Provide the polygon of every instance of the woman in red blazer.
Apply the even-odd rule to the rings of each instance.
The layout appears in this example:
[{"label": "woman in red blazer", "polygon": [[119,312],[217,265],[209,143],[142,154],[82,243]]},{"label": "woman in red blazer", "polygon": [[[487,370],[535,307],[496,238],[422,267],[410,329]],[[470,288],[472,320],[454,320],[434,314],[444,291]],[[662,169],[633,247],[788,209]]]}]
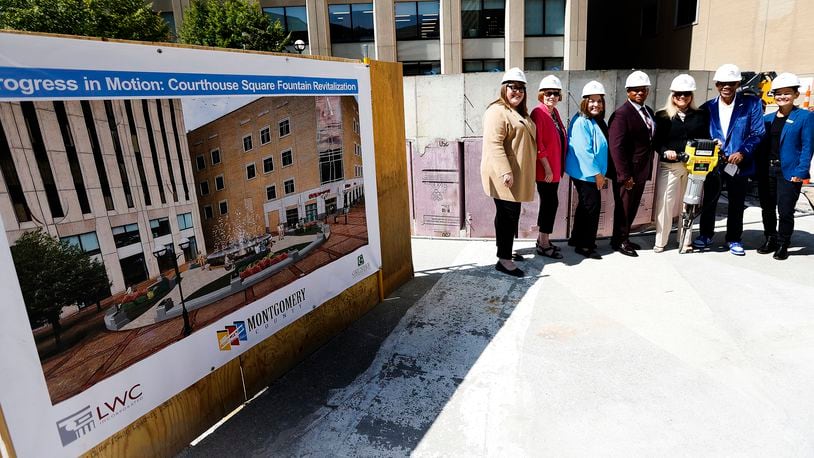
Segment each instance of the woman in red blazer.
[{"label": "woman in red blazer", "polygon": [[538,254],[556,259],[563,259],[559,248],[552,244],[550,239],[558,206],[558,187],[564,166],[564,156],[566,149],[567,129],[560,116],[556,107],[561,98],[562,84],[559,78],[553,75],[547,75],[539,84],[538,99],[541,103],[531,111],[531,116],[537,127],[537,147],[536,184],[540,201],[537,221],[539,232],[536,244],[536,250]]}]

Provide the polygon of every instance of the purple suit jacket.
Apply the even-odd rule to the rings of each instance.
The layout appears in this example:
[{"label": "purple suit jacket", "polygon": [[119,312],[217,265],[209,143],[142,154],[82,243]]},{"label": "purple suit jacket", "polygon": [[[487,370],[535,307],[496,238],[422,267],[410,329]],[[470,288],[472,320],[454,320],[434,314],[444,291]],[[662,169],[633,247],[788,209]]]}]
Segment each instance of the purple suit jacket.
[{"label": "purple suit jacket", "polygon": [[[609,152],[610,160],[608,176],[618,182],[623,182],[632,176],[635,183],[642,183],[651,179],[652,165],[654,154],[653,140],[643,119],[630,102],[626,100],[611,116],[609,122]],[[655,124],[655,115],[649,107],[645,107]]]}]

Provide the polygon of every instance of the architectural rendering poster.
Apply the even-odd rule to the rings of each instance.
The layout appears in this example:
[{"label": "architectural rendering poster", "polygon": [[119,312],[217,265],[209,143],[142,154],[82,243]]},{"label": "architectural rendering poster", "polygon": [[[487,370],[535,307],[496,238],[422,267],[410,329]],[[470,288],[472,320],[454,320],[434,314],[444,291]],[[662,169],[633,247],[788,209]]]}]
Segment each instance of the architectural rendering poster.
[{"label": "architectural rendering poster", "polygon": [[0,33],[0,289],[3,293],[0,401],[16,452],[21,456],[75,456],[83,453],[230,360],[379,269],[381,261],[375,181],[369,70],[363,63],[330,62],[260,54],[141,45]]}]

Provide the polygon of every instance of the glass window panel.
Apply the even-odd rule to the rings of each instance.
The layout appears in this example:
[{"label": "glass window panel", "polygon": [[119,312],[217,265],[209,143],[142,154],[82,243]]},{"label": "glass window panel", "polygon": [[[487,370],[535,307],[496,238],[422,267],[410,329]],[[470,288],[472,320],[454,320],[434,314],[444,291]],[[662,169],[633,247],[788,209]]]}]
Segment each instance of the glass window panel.
[{"label": "glass window panel", "polygon": [[480,36],[480,19],[481,7],[480,0],[462,0],[461,4],[462,6],[462,26],[463,38],[475,38]]},{"label": "glass window panel", "polygon": [[544,34],[544,15],[543,0],[525,0],[525,36],[540,36]]},{"label": "glass window panel", "polygon": [[479,60],[463,60],[463,69],[464,73],[479,72],[483,71],[483,62]]},{"label": "glass window panel", "polygon": [[100,248],[98,240],[95,232],[88,233],[79,235],[81,246],[84,251],[89,253],[94,252],[99,252]]},{"label": "glass window panel", "polygon": [[399,3],[395,3],[395,24],[397,40],[413,40],[418,38],[418,20],[416,12],[416,2],[401,2]]},{"label": "glass window panel", "polygon": [[565,0],[546,0],[545,13],[545,35],[564,35],[565,7]]},{"label": "glass window panel", "polygon": [[425,1],[423,2],[418,2],[418,18],[420,38],[427,39],[440,38],[440,28],[439,3],[436,1]]},{"label": "glass window panel", "polygon": [[374,37],[373,3],[366,3],[364,4],[352,4],[351,6],[352,24],[355,41],[373,41]]},{"label": "glass window panel", "polygon": [[350,9],[350,5],[328,5],[331,40],[333,42],[347,42],[352,41],[352,31]]},{"label": "glass window panel", "polygon": [[503,59],[490,59],[483,61],[483,67],[484,71],[491,72],[504,72],[505,62]]},{"label": "glass window panel", "polygon": [[504,0],[484,0],[483,7],[483,32],[482,36],[487,37],[504,37],[505,17],[505,5]]},{"label": "glass window panel", "polygon": [[268,16],[271,22],[279,21],[284,28],[286,27],[285,12],[285,8],[281,7],[266,7],[268,8],[263,8],[263,12]]},{"label": "glass window panel", "polygon": [[288,30],[291,34],[293,40],[301,39],[306,43],[308,43],[307,11],[305,6],[286,7],[286,17]]},{"label": "glass window panel", "polygon": [[543,65],[543,58],[524,58],[524,67],[525,71],[540,71],[544,69]]}]

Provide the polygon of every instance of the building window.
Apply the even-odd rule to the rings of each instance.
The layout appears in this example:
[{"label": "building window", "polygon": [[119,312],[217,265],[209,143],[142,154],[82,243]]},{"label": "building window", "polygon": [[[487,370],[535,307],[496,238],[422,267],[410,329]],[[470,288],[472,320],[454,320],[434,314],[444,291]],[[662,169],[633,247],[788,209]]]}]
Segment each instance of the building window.
[{"label": "building window", "polygon": [[363,166],[359,165],[356,165],[354,169],[355,177],[358,178],[362,177],[363,175]]},{"label": "building window", "polygon": [[504,59],[471,59],[463,61],[463,69],[464,73],[481,72],[503,72],[505,69],[505,63]]},{"label": "building window", "polygon": [[138,139],[138,134],[134,119],[131,101],[129,100],[124,100],[126,116],[128,121],[133,154],[136,159],[136,163],[142,189],[145,205],[151,205],[151,198],[148,185],[141,152]]},{"label": "building window", "polygon": [[61,241],[65,241],[71,245],[79,247],[84,252],[91,256],[102,253],[101,251],[96,232],[89,232],[87,233],[64,237],[60,238]]},{"label": "building window", "polygon": [[395,23],[397,40],[437,39],[440,37],[439,26],[439,1],[420,1],[418,2],[399,2],[395,3]]},{"label": "building window", "polygon": [[266,128],[261,129],[260,134],[261,140],[261,144],[266,144],[270,142],[270,128],[268,127],[264,127]]},{"label": "building window", "polygon": [[228,212],[228,204],[226,200],[219,202],[219,211],[221,215],[226,215]]},{"label": "building window", "polygon": [[317,205],[316,203],[312,203],[310,204],[306,204],[305,207],[305,214],[306,212],[305,219],[308,221],[312,221],[316,220],[317,216]]},{"label": "building window", "polygon": [[32,220],[30,209],[27,203],[15,164],[11,152],[10,146],[5,134],[1,118],[0,121],[0,168],[13,209],[18,222],[27,222]]},{"label": "building window", "polygon": [[354,118],[352,122],[352,129],[354,133],[360,133],[360,127],[359,122],[358,120]]},{"label": "building window", "polygon": [[55,112],[62,136],[68,162],[82,213],[85,214],[91,213],[89,200],[74,139],[64,102],[60,101],[53,101]]},{"label": "building window", "polygon": [[200,155],[196,156],[196,164],[197,170],[202,170],[206,168],[205,157],[204,155]]},{"label": "building window", "polygon": [[640,31],[642,37],[655,37],[658,32],[658,4],[657,0],[648,0],[643,3],[641,9],[641,20]]},{"label": "building window", "polygon": [[172,11],[167,12],[163,11],[159,13],[161,17],[167,25],[169,29],[171,41],[176,41],[177,37],[176,25],[174,15]]},{"label": "building window", "polygon": [[[53,218],[60,218],[65,216],[60,199],[58,187],[53,174],[49,156],[47,152],[34,103],[29,101],[20,103],[29,138],[45,193],[48,205]],[[103,161],[101,165],[102,169],[99,169],[102,156],[101,150],[98,145],[94,123],[88,129],[93,129],[90,136],[94,160],[96,164],[103,195],[108,209],[113,211],[112,200]],[[83,111],[86,115],[85,108],[90,106],[88,101],[81,101]],[[85,116],[86,123],[89,118]],[[93,119],[91,114],[91,124]]]},{"label": "building window", "polygon": [[192,212],[177,215],[177,219],[179,228],[179,230],[183,230],[188,229],[193,227]]},{"label": "building window", "polygon": [[281,153],[282,165],[284,167],[289,166],[293,164],[293,153],[291,149],[287,149],[289,150],[286,150]]},{"label": "building window", "polygon": [[328,7],[330,22],[330,28],[331,42],[336,43],[359,42],[367,42],[374,41],[373,8],[373,3],[360,3],[358,4],[345,4],[329,5]]},{"label": "building window", "polygon": [[286,221],[289,225],[293,225],[297,223],[299,219],[298,208],[299,207],[292,207],[294,208],[287,209],[286,212]]},{"label": "building window", "polygon": [[361,157],[362,153],[362,150],[360,145],[358,144],[354,144],[354,154]]},{"label": "building window", "polygon": [[277,198],[276,191],[276,185],[266,186],[266,200],[268,201],[273,200]]},{"label": "building window", "polygon": [[122,147],[119,134],[118,125],[115,115],[113,104],[110,100],[105,100],[104,103],[108,126],[113,143],[113,147],[117,163],[120,178],[125,196],[125,200],[128,208],[134,208],[135,203],[133,198]]},{"label": "building window", "polygon": [[564,35],[565,8],[565,0],[525,0],[525,36],[560,36]]},{"label": "building window", "polygon": [[120,248],[135,244],[140,242],[140,236],[138,224],[134,223],[111,228],[116,248]]},{"label": "building window", "polygon": [[541,57],[537,58],[528,58],[524,59],[525,71],[560,71],[563,67],[563,58],[557,57],[548,58]]},{"label": "building window", "polygon": [[249,180],[254,179],[256,176],[256,167],[254,163],[252,163],[246,165],[246,179]]},{"label": "building window", "polygon": [[270,156],[263,159],[263,170],[264,174],[270,173],[274,170],[273,157]]},{"label": "building window", "polygon": [[675,27],[682,27],[694,24],[697,20],[697,0],[676,0],[676,8]]},{"label": "building window", "polygon": [[164,182],[159,163],[159,158],[155,138],[148,101],[142,98],[141,102],[143,115],[152,159],[152,163],[158,186],[159,196],[162,204],[166,204],[166,195],[163,184]]},{"label": "building window", "polygon": [[208,205],[207,205],[203,207],[204,219],[208,220],[213,218],[213,211],[212,206]]},{"label": "building window", "polygon": [[218,175],[220,176],[215,177],[215,186],[217,191],[223,190],[225,186],[224,179],[223,175]]},{"label": "building window", "polygon": [[209,186],[208,181],[203,181],[199,183],[200,187],[200,194],[201,196],[205,196],[209,194]]},{"label": "building window", "polygon": [[504,37],[505,15],[505,0],[462,0],[462,32],[463,38],[477,38]]},{"label": "building window", "polygon": [[343,169],[342,148],[325,151],[319,154],[320,183],[323,184],[338,181],[344,179]]},{"label": "building window", "polygon": [[291,6],[287,7],[271,7],[263,8],[264,13],[268,15],[272,22],[279,21],[283,27],[285,35],[291,33],[291,41],[292,43],[298,39],[308,42],[307,14],[305,6]]},{"label": "building window", "polygon": [[431,75],[441,74],[441,68],[440,61],[403,61],[403,76]]},{"label": "building window", "polygon": [[295,192],[295,188],[294,181],[293,179],[289,179],[284,182],[284,189],[286,196]]},{"label": "building window", "polygon": [[284,137],[290,134],[290,123],[289,119],[284,119],[278,123],[279,125],[279,137]]},{"label": "building window", "polygon": [[157,238],[171,233],[171,230],[168,218],[166,217],[150,220],[150,225],[153,238]]},{"label": "building window", "polygon": [[211,161],[212,165],[220,164],[221,160],[220,153],[219,149],[215,149],[210,152],[211,157]]},{"label": "building window", "polygon": [[252,137],[251,134],[250,134],[243,137],[243,148],[244,152],[247,152],[253,149],[252,141]]}]

